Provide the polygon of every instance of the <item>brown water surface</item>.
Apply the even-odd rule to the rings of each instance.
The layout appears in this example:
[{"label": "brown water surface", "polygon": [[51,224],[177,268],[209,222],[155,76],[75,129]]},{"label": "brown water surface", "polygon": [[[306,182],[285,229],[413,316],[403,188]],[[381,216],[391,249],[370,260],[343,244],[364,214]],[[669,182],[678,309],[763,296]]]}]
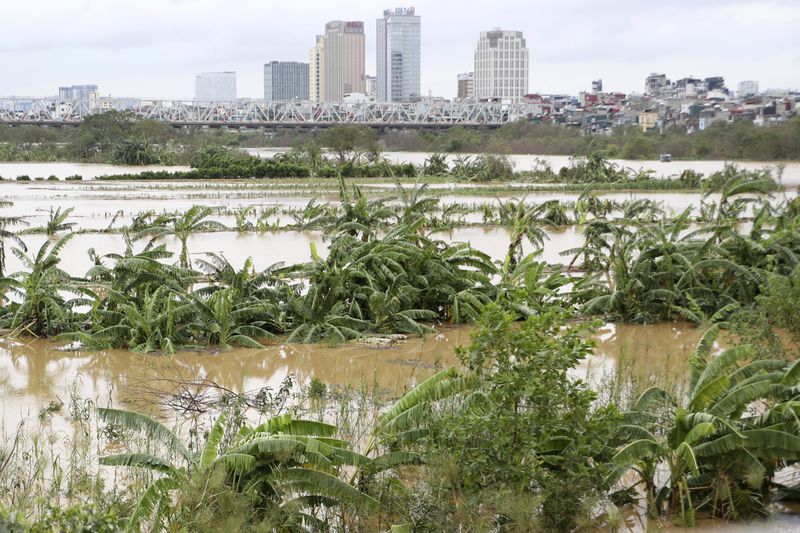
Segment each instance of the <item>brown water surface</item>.
[{"label": "brown water surface", "polygon": [[[147,400],[142,394],[144,384],[151,391],[169,392],[176,381],[193,381],[204,378],[227,390],[239,393],[256,391],[263,387],[277,388],[289,373],[303,384],[315,378],[329,384],[348,386],[375,386],[397,394],[440,369],[458,363],[452,352],[457,345],[469,345],[471,326],[442,326],[437,333],[420,338],[413,337],[392,347],[378,348],[353,342],[337,346],[322,344],[272,344],[261,350],[239,348],[226,351],[180,352],[171,356],[145,355],[122,350],[85,351],[60,349],[64,343],[42,340],[0,340],[0,405],[6,427],[12,427],[21,419],[34,414],[54,400],[66,401],[77,382],[79,395],[96,401],[99,405],[136,403]],[[585,378],[596,386],[622,365],[626,371],[632,369],[650,374],[670,376],[676,380],[685,375],[686,362],[700,334],[699,330],[686,323],[651,325],[605,325],[596,334],[597,347],[594,353],[576,369],[575,376]]]},{"label": "brown water surface", "polygon": [[[181,352],[172,356],[145,355],[119,350],[91,352],[59,349],[59,343],[41,340],[21,341],[0,339],[0,408],[3,414],[0,435],[9,435],[23,419],[30,426],[35,426],[39,413],[50,405],[62,403],[64,407],[47,422],[54,431],[68,435],[72,430],[67,413],[71,392],[100,406],[110,405],[139,410],[163,409],[163,400],[177,402],[175,393],[191,389],[195,392],[206,390],[185,385],[202,380],[234,393],[252,393],[266,387],[276,390],[287,375],[293,375],[297,382],[306,383],[314,377],[330,385],[376,388],[393,398],[438,370],[458,363],[452,352],[456,346],[469,344],[471,327],[441,327],[437,333],[409,340],[390,348],[381,349],[356,343],[334,346],[323,345],[272,344],[261,350],[238,349],[222,352]],[[689,323],[649,325],[605,324],[594,336],[597,348],[573,373],[574,377],[586,379],[593,387],[608,388],[608,379],[617,371],[668,386],[680,384],[686,376],[687,362],[701,332]],[[694,531],[760,531],[783,532],[800,530],[800,516],[791,509],[781,508],[768,521],[745,525],[726,524],[720,521],[701,520]],[[668,524],[644,523],[632,521],[626,531],[678,531]]]}]

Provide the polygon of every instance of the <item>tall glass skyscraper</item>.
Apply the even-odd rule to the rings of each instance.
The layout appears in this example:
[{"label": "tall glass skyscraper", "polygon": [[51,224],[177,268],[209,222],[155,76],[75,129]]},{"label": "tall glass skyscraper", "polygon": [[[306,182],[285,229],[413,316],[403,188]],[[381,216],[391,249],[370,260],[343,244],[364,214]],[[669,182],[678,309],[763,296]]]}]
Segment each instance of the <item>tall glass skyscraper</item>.
[{"label": "tall glass skyscraper", "polygon": [[420,100],[421,42],[421,27],[420,18],[411,7],[384,11],[383,18],[377,20],[377,74],[376,91],[377,100],[383,102],[405,102]]},{"label": "tall glass skyscraper", "polygon": [[264,65],[264,99],[268,101],[305,101],[309,99],[309,64],[301,62],[273,61]]}]

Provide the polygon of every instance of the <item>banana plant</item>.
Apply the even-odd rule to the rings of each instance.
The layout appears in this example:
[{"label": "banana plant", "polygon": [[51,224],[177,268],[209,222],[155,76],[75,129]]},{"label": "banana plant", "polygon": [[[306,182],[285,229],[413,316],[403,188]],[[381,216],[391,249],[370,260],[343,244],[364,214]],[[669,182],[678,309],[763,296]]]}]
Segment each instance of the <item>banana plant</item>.
[{"label": "banana plant", "polygon": [[187,269],[191,268],[187,242],[190,235],[197,232],[220,231],[228,229],[225,225],[217,221],[207,219],[213,212],[213,208],[199,205],[194,205],[183,214],[161,217],[149,227],[144,229],[137,234],[138,237],[151,236],[151,242],[171,235],[176,237],[180,244],[179,264],[183,268]]},{"label": "banana plant", "polygon": [[368,458],[351,450],[345,442],[335,438],[337,427],[320,422],[294,419],[288,415],[275,417],[254,428],[243,426],[232,436],[227,436],[232,428],[226,413],[221,413],[214,423],[201,450],[193,452],[184,444],[176,433],[146,415],[117,409],[98,409],[99,415],[106,423],[120,426],[131,432],[141,432],[147,439],[151,447],[163,453],[129,452],[100,457],[100,464],[105,466],[138,468],[150,471],[158,476],[143,492],[127,523],[127,531],[138,531],[147,523],[150,530],[170,530],[173,525],[184,524],[192,519],[192,509],[183,509],[178,495],[195,480],[203,480],[216,468],[224,469],[230,488],[247,498],[257,501],[254,521],[280,514],[282,524],[320,525],[321,521],[313,515],[319,507],[346,505],[369,511],[376,509],[379,503],[342,479],[340,473],[347,465],[363,467],[371,463]]},{"label": "banana plant", "polygon": [[237,294],[233,288],[225,288],[211,294],[206,300],[192,293],[189,300],[177,314],[186,314],[193,317],[187,327],[195,333],[195,338],[202,338],[211,346],[218,347],[223,350],[227,350],[234,346],[260,349],[264,347],[257,339],[273,339],[277,337],[262,327],[264,323],[257,321],[252,322],[247,319],[252,315],[251,304],[246,302],[240,303],[234,303]]},{"label": "banana plant", "polygon": [[78,283],[67,273],[59,267],[61,259],[59,255],[74,234],[68,234],[53,244],[49,240],[43,243],[35,256],[28,256],[21,248],[13,248],[13,252],[27,270],[22,270],[0,280],[0,285],[21,302],[9,305],[12,312],[11,327],[15,335],[25,333],[37,336],[53,335],[71,329],[76,319],[73,309],[80,306],[89,304],[96,295],[92,290]]},{"label": "banana plant", "polygon": [[48,220],[46,221],[45,230],[46,235],[53,236],[60,232],[66,231],[70,231],[78,224],[75,222],[65,222],[74,210],[73,206],[64,210],[59,207],[54,212],[51,207]]},{"label": "banana plant", "polygon": [[[800,404],[796,399],[796,388],[800,380],[800,363],[791,364],[781,360],[752,360],[752,346],[743,345],[728,349],[711,358],[711,350],[722,325],[714,324],[702,337],[692,357],[688,393],[684,399],[656,387],[645,390],[625,415],[621,431],[631,440],[614,455],[618,475],[631,467],[645,486],[650,516],[677,514],[684,525],[693,526],[697,510],[708,511],[711,515],[729,518],[747,518],[748,514],[763,514],[769,502],[769,486],[777,467],[800,461]],[[663,465],[668,475],[666,482],[659,485],[657,473]]]},{"label": "banana plant", "polygon": [[[12,226],[27,226],[28,224],[25,220],[19,217],[6,217],[0,217],[0,278],[4,275],[6,260],[6,250],[5,245],[6,241],[13,241],[23,252],[27,251],[26,245],[17,232],[12,231],[8,228]],[[0,208],[11,207],[14,203],[6,201],[0,201]]]}]

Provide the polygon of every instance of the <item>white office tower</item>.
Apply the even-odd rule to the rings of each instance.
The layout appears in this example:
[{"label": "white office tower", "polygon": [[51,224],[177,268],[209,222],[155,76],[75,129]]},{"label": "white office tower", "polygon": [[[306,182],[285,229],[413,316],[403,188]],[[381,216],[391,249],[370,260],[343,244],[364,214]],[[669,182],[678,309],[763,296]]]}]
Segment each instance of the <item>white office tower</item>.
[{"label": "white office tower", "polygon": [[377,69],[376,92],[377,100],[381,102],[404,102],[420,100],[421,42],[421,28],[420,17],[415,14],[415,9],[411,7],[384,11],[383,18],[377,20]]},{"label": "white office tower", "polygon": [[206,102],[218,101],[219,102],[230,102],[236,100],[236,72],[225,71],[227,72],[211,72],[201,73],[196,76],[195,83],[195,101]]},{"label": "white office tower", "polygon": [[740,98],[751,96],[759,94],[759,85],[757,81],[743,81],[738,84],[737,89],[737,96]]},{"label": "white office tower", "polygon": [[514,102],[520,101],[528,93],[529,71],[529,52],[522,32],[495,29],[481,33],[475,52],[474,67],[475,80],[474,85],[475,97],[480,100],[491,99],[508,100]]}]

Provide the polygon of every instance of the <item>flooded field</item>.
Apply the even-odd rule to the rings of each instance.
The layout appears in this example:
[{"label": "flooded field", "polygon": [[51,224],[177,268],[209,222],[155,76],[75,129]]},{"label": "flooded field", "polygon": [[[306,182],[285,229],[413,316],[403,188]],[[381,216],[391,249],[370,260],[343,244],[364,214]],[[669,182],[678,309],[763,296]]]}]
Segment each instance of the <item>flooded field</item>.
[{"label": "flooded field", "polygon": [[56,162],[43,163],[21,162],[0,162],[0,177],[13,180],[19,176],[26,175],[33,179],[39,177],[46,178],[53,175],[61,179],[71,176],[79,175],[86,179],[93,179],[97,176],[115,174],[135,174],[140,172],[144,169],[154,171],[171,171],[188,170],[188,167],[180,166],[165,166],[153,165],[145,167],[90,163]]},{"label": "flooded field", "polygon": [[[68,407],[72,399],[145,411],[175,408],[186,399],[187,390],[198,396],[223,393],[254,394],[262,390],[277,390],[288,376],[305,385],[315,378],[334,387],[367,388],[388,398],[396,396],[441,368],[459,364],[454,355],[455,347],[469,344],[472,327],[436,326],[437,332],[381,349],[353,341],[341,345],[269,343],[262,349],[181,351],[171,356],[143,355],[123,350],[84,351],[64,348],[64,341],[0,339],[0,435],[8,435],[23,421],[38,420],[41,413],[48,412],[49,428],[67,435],[71,430]],[[323,232],[285,227],[294,221],[286,212],[302,210],[314,198],[319,204],[338,204],[337,182],[292,180],[246,181],[138,182],[0,182],[0,197],[14,205],[0,210],[0,216],[20,216],[32,227],[43,226],[52,210],[75,208],[68,221],[76,223],[76,233],[62,251],[60,267],[74,277],[83,277],[90,266],[89,248],[99,255],[123,252],[126,243],[120,229],[145,211],[183,212],[198,204],[216,209],[210,218],[233,228],[236,211],[252,206],[249,222],[275,207],[285,211],[268,219],[276,228],[268,230],[198,232],[190,234],[186,243],[192,260],[209,253],[222,254],[238,269],[251,257],[257,271],[277,263],[292,264],[310,261],[312,243],[322,258],[328,255],[329,240]],[[703,331],[688,323],[641,325],[608,323],[593,335],[597,348],[572,373],[599,390],[606,390],[617,373],[682,388],[687,375],[688,361]],[[474,184],[435,184],[431,187],[443,206],[458,204],[473,209],[462,218],[468,225],[447,230],[428,230],[429,238],[450,242],[466,242],[499,262],[506,256],[510,238],[507,228],[482,225],[481,207],[517,198],[534,205],[551,200],[575,203],[580,193],[552,191],[525,191],[526,183],[504,184],[502,191]],[[598,197],[620,203],[644,199],[658,202],[669,213],[701,205],[699,192],[597,192]],[[551,264],[568,264],[572,258],[560,253],[584,244],[583,226],[569,224],[560,230],[549,228],[540,259]],[[7,178],[17,172],[64,177],[78,172],[87,177],[125,171],[119,167],[51,164],[42,167],[1,165],[0,174]],[[761,530],[796,531],[800,521],[789,509],[780,512]],[[382,180],[361,184],[370,199],[396,196],[395,184]],[[44,242],[57,240],[42,233],[21,234],[30,254],[34,254]],[[6,241],[6,274],[23,268],[20,260],[8,250],[15,244]],[[175,256],[163,261],[176,262],[181,243],[175,236],[160,239]],[[800,165],[787,165],[783,183],[800,182]],[[723,162],[702,162],[693,168],[709,173]],[[732,527],[718,522],[699,523],[701,531]],[[796,190],[774,195],[774,203],[797,195]],[[135,252],[144,249],[146,239],[134,243]],[[535,251],[525,238],[522,253]],[[519,164],[532,164],[525,156],[516,156]],[[647,530],[647,524],[630,530]]]},{"label": "flooded field", "polygon": [[[208,233],[194,233],[188,237],[188,248],[192,258],[202,258],[208,253],[223,254],[233,266],[240,268],[248,258],[252,258],[255,269],[262,270],[276,263],[289,265],[311,261],[310,245],[315,242],[320,257],[327,257],[328,243],[320,231],[277,230],[273,231],[239,233],[231,231]],[[117,233],[85,233],[75,235],[66,245],[61,256],[61,268],[73,276],[83,276],[92,264],[87,252],[90,248],[100,255],[123,252],[125,247],[124,237]],[[486,253],[494,260],[501,260],[506,254],[510,238],[508,232],[502,228],[469,227],[430,233],[432,238],[454,242],[468,242],[475,248]],[[542,260],[554,264],[568,264],[572,257],[559,255],[563,251],[583,245],[582,231],[577,226],[558,231],[551,231],[543,249]],[[35,254],[48,237],[42,233],[22,236],[30,254]],[[180,250],[180,244],[176,237],[166,237],[158,240],[177,256]],[[7,272],[14,272],[22,268],[22,263],[15,255],[11,254],[6,258]],[[135,243],[135,251],[141,251],[146,246],[147,238]],[[533,246],[527,241],[522,245],[526,254],[534,251]]]},{"label": "flooded field", "polygon": [[[635,160],[611,159],[610,162],[637,171],[641,169],[654,171],[656,177],[665,178],[679,175],[685,170],[691,169],[706,175],[723,169],[726,162],[719,160],[675,160],[671,162],[662,162],[658,160]],[[556,173],[562,168],[570,165],[573,158],[565,156],[522,154],[510,154],[509,157],[513,163],[516,171],[524,171],[533,170],[543,164],[549,165]],[[736,161],[737,166],[750,170],[754,170],[768,167],[776,171],[780,165],[783,173],[783,183],[787,185],[800,185],[800,162],[791,162],[785,163],[754,161]],[[423,152],[399,152],[387,151],[382,153],[391,163],[411,163],[422,165],[430,154]],[[278,153],[286,152],[289,148],[266,148],[262,149],[247,149],[248,153],[269,159]],[[448,154],[448,159],[451,163],[455,157],[464,156],[476,157],[481,154]]]},{"label": "flooded field", "polygon": [[[324,180],[307,184],[300,180],[282,180],[276,183],[263,181],[147,182],[0,182],[0,198],[14,203],[0,212],[3,216],[22,217],[33,227],[43,225],[51,210],[76,208],[69,221],[78,223],[80,229],[103,230],[129,224],[133,217],[146,211],[163,212],[185,211],[198,204],[212,207],[221,214],[214,218],[227,225],[233,225],[235,211],[248,207],[254,208],[253,218],[268,209],[295,210],[303,209],[312,199],[320,204],[339,204],[336,180]],[[531,205],[553,200],[569,203],[577,200],[581,193],[575,192],[513,190],[484,190],[465,184],[445,184],[449,187],[434,189],[443,207],[456,204],[477,210],[486,205],[494,206],[512,199],[520,199]],[[702,195],[698,192],[652,191],[622,192],[598,192],[594,194],[599,198],[618,203],[645,200],[657,201],[667,212],[678,213],[691,206],[699,208]],[[397,196],[396,185],[377,182],[360,185],[370,198],[393,198]],[[773,195],[773,203],[798,195],[795,188]],[[470,213],[465,218],[466,222],[481,223],[480,213]],[[717,201],[719,196],[712,194],[707,201]],[[390,200],[389,205],[397,204],[397,200]],[[280,225],[290,222],[285,218]]]},{"label": "flooded field", "polygon": [[[62,350],[64,343],[41,340],[24,341],[5,339],[0,342],[0,406],[6,428],[15,427],[20,420],[35,416],[52,402],[66,403],[74,385],[82,397],[90,399],[98,405],[124,405],[130,408],[158,401],[159,396],[176,392],[176,383],[206,379],[224,389],[239,393],[252,392],[267,387],[277,389],[285,377],[290,374],[302,384],[316,378],[330,385],[357,387],[362,385],[375,386],[395,396],[440,369],[459,364],[453,354],[455,346],[469,345],[471,326],[441,327],[437,333],[420,338],[414,337],[393,347],[377,348],[353,342],[338,346],[319,344],[304,345],[274,343],[261,350],[237,349],[221,352],[181,352],[169,357],[146,355],[121,350],[87,351]],[[609,376],[622,364],[644,374],[665,375],[680,379],[701,332],[689,323],[651,325],[605,325],[596,334],[597,349],[576,371],[576,376],[597,383]]]}]

